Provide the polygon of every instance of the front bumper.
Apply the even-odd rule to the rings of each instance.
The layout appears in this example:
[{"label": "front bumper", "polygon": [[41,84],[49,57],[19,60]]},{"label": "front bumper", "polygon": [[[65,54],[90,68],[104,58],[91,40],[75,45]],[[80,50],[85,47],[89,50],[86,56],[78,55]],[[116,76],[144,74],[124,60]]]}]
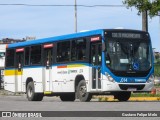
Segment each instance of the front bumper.
[{"label": "front bumper", "polygon": [[133,91],[140,92],[141,90],[141,92],[145,91],[143,92],[151,91],[154,86],[154,83],[153,82],[145,83],[123,83],[111,82],[107,80],[102,80],[102,89],[100,90],[105,91],[109,91],[107,92],[116,91]]}]

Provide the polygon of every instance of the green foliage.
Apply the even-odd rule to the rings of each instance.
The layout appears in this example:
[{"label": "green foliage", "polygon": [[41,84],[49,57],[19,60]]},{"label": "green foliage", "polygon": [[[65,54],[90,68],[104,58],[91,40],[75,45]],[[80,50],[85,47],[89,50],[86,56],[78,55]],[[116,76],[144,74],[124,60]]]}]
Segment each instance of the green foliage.
[{"label": "green foliage", "polygon": [[154,67],[154,75],[158,77],[160,77],[160,64],[155,64]]},{"label": "green foliage", "polygon": [[160,57],[157,53],[155,56],[155,59],[159,59]]},{"label": "green foliage", "polygon": [[160,12],[160,0],[156,0],[155,3],[154,1],[150,10],[150,15],[153,16],[157,15],[158,11]]},{"label": "green foliage", "polygon": [[[147,10],[151,18],[152,17],[153,17],[157,15],[158,13],[159,10],[160,12],[160,0],[124,0],[123,3],[123,4],[127,5],[127,8],[133,7],[137,7],[135,8],[137,9],[139,14],[142,12]],[[152,3],[150,2],[153,1]]]},{"label": "green foliage", "polygon": [[160,59],[155,60],[157,61],[157,64],[160,64]]}]

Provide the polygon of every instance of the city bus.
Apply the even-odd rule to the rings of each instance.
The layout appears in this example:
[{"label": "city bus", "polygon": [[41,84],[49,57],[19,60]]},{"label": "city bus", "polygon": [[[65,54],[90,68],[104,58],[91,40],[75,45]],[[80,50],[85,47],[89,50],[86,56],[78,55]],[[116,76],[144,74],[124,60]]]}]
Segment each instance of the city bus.
[{"label": "city bus", "polygon": [[30,101],[41,101],[44,96],[59,96],[62,101],[74,101],[76,98],[83,102],[90,101],[93,95],[113,95],[115,99],[117,99],[120,101],[127,101],[130,97],[132,92],[147,92],[151,91],[154,85],[154,78],[153,74],[154,70],[153,65],[153,55],[150,37],[148,32],[140,31],[136,30],[120,29],[97,29],[99,30],[94,30],[53,37],[11,44],[7,44],[6,55],[6,60],[4,74],[4,88],[9,91],[17,93],[26,93],[27,99]]}]

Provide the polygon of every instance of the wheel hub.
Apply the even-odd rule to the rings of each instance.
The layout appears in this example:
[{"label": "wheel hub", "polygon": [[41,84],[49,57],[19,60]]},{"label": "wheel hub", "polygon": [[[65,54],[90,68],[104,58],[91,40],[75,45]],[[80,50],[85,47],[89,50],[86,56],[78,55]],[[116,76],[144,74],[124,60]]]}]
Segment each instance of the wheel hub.
[{"label": "wheel hub", "polygon": [[33,91],[31,87],[29,87],[28,92],[28,96],[31,97],[33,93]]},{"label": "wheel hub", "polygon": [[86,86],[81,86],[80,89],[80,96],[84,97],[86,94]]}]

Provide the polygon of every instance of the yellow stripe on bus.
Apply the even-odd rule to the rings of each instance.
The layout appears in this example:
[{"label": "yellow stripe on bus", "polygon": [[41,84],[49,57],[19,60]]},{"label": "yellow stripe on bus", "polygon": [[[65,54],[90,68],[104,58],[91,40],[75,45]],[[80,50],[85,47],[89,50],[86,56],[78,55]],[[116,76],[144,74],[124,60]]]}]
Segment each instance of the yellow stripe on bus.
[{"label": "yellow stripe on bus", "polygon": [[22,75],[23,73],[23,71],[13,70],[5,70],[4,73],[5,76],[18,75]]},{"label": "yellow stripe on bus", "polygon": [[46,91],[45,90],[44,95],[48,95],[52,94],[52,91]]},{"label": "yellow stripe on bus", "polygon": [[71,65],[67,65],[67,68],[72,68],[79,67],[83,67],[87,65],[77,64],[73,64]]}]

